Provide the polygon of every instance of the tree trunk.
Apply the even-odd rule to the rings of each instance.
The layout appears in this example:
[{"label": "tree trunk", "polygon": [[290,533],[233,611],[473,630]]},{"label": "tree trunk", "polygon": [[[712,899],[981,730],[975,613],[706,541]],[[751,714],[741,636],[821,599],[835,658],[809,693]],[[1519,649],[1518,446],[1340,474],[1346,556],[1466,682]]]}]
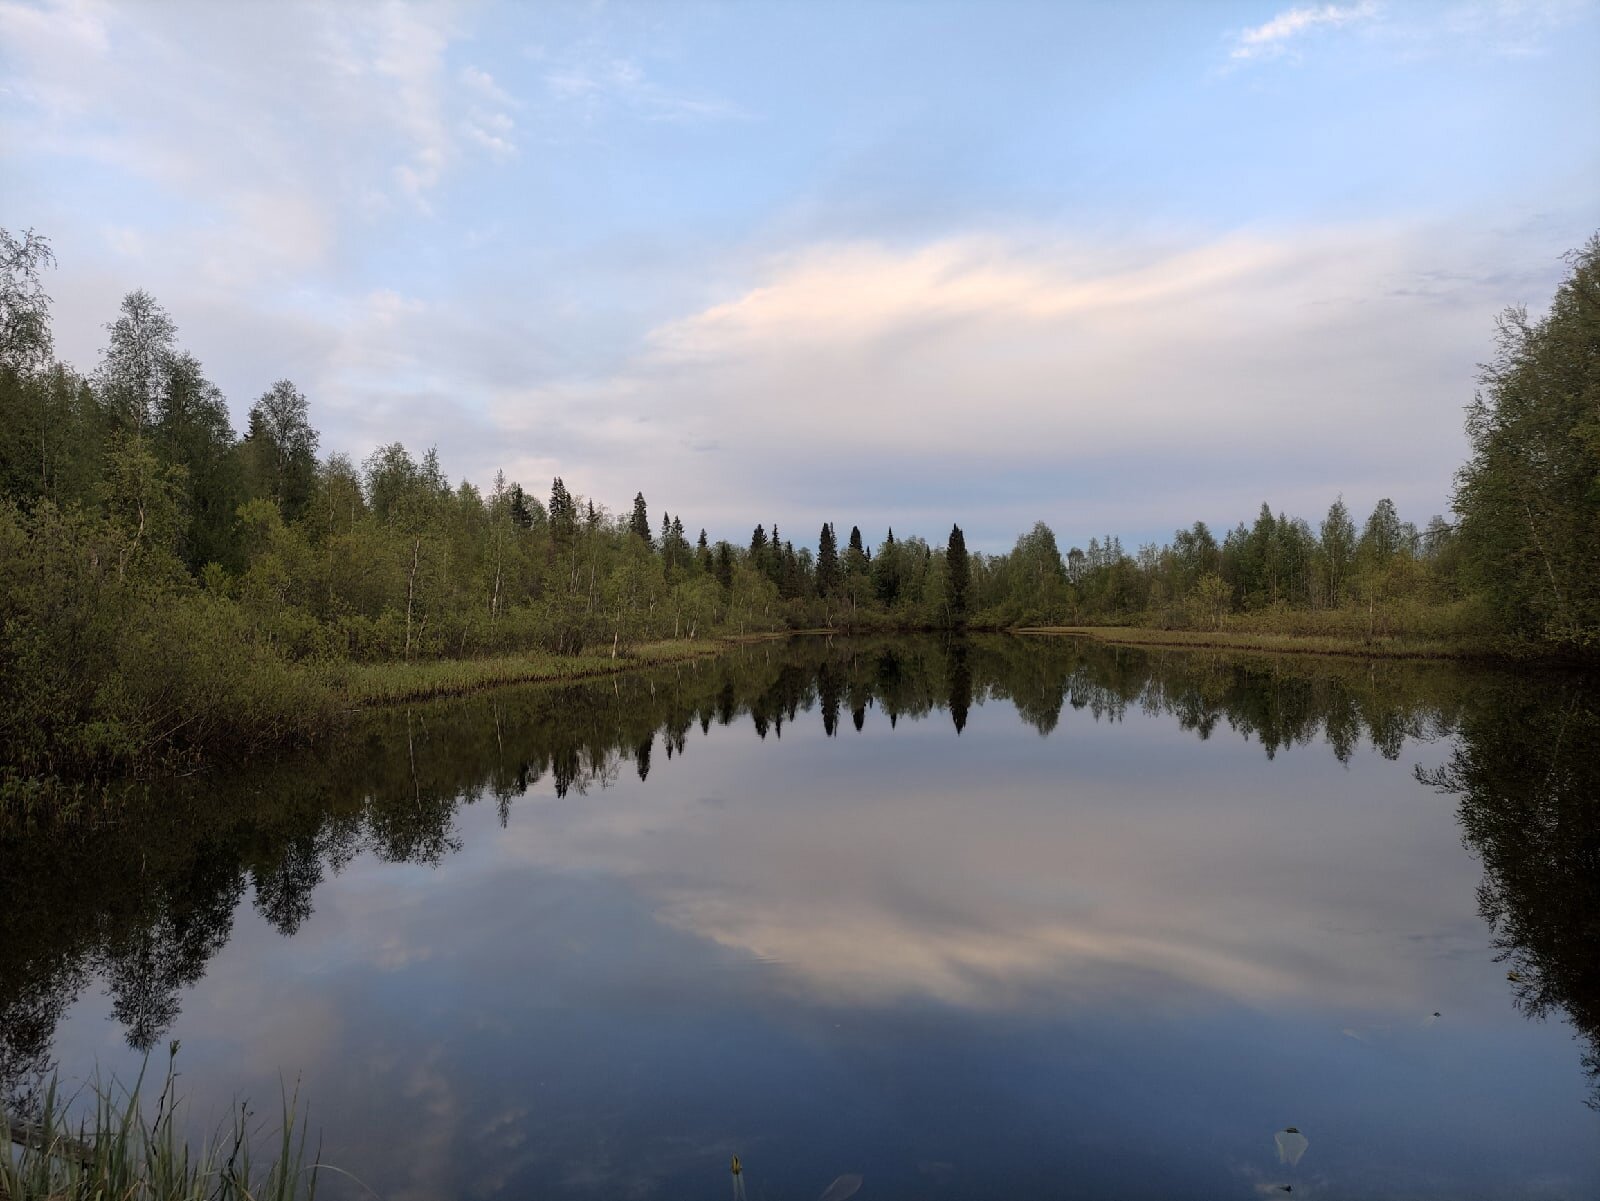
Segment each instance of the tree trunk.
[{"label": "tree trunk", "polygon": [[412,629],[415,580],[420,554],[420,536],[414,540],[413,556],[408,577],[407,606],[406,611],[406,631],[404,657],[409,660],[412,644]]}]

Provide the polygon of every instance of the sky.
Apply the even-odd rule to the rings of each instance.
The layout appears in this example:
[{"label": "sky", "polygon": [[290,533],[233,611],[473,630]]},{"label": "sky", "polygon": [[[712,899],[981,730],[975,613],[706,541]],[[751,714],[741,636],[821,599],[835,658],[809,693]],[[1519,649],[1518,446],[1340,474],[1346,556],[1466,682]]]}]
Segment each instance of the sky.
[{"label": "sky", "polygon": [[1448,507],[1453,473],[1468,453],[1461,420],[1505,306],[1545,307],[1572,250],[1600,229],[1600,5],[1591,0],[1289,3],[326,4],[0,0],[0,226],[49,235],[57,355],[92,371],[124,293],[149,289],[228,398],[236,427],[275,379],[290,378],[307,394],[324,449],[362,459],[381,443],[437,448],[446,474],[487,486],[499,469],[542,496],[553,477],[619,511],[641,490],[652,508],[742,543],[757,520],[809,544],[823,521],[938,539],[958,520],[975,548],[998,552],[1041,519],[1065,548],[1113,532],[1130,548],[1200,519],[1224,529],[1270,505],[1316,522],[1339,494],[1360,517],[1383,495],[1419,525]]}]

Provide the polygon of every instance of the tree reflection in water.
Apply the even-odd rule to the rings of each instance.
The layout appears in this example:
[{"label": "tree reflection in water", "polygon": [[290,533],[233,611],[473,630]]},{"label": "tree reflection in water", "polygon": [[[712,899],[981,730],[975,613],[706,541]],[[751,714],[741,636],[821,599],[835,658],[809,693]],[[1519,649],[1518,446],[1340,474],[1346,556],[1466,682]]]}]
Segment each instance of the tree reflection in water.
[{"label": "tree reflection in water", "polygon": [[1464,716],[1452,758],[1437,771],[1417,771],[1423,782],[1459,797],[1464,841],[1482,860],[1485,871],[1478,895],[1480,908],[1508,974],[1517,1008],[1533,1019],[1564,1013],[1588,1046],[1583,1062],[1592,1082],[1589,1105],[1600,1110],[1600,749],[1600,696],[1590,680],[1499,681]]},{"label": "tree reflection in water", "polygon": [[247,892],[259,915],[287,937],[309,920],[318,883],[364,852],[390,862],[437,864],[460,848],[453,826],[459,805],[492,801],[505,824],[517,798],[546,778],[559,798],[606,788],[628,763],[643,781],[657,750],[669,759],[689,753],[689,731],[748,720],[758,736],[782,738],[785,726],[814,713],[829,738],[874,722],[947,716],[959,734],[986,700],[1004,699],[1043,737],[1074,715],[1116,723],[1130,710],[1167,717],[1204,740],[1225,729],[1255,741],[1270,759],[1285,747],[1323,743],[1344,763],[1364,741],[1393,760],[1408,740],[1455,735],[1453,756],[1424,783],[1459,795],[1464,840],[1484,862],[1481,909],[1510,971],[1516,1004],[1530,1017],[1565,1012],[1590,1045],[1585,1065],[1600,1068],[1600,732],[1600,706],[1593,685],[1566,677],[1517,677],[1448,665],[1274,658],[1112,648],[1076,640],[986,636],[963,639],[806,639],[741,648],[721,657],[589,684],[522,689],[372,715],[329,749],[226,777],[129,788],[108,820],[79,820],[46,830],[0,832],[0,948],[0,1083],[14,1091],[46,1067],[59,1017],[92,979],[103,979],[130,1045],[154,1046],[177,1017],[181,989],[198,980],[229,937],[236,908]]}]

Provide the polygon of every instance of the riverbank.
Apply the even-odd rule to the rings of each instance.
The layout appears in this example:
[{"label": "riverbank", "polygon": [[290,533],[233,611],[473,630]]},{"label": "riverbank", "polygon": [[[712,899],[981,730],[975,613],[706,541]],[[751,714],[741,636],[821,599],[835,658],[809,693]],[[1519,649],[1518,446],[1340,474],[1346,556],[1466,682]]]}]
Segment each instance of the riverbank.
[{"label": "riverbank", "polygon": [[1208,631],[1117,626],[1053,626],[1018,628],[1017,634],[1084,637],[1115,645],[1221,650],[1258,653],[1401,659],[1505,660],[1527,658],[1512,649],[1476,640],[1445,640],[1399,637],[1361,638],[1332,635],[1311,635],[1219,630]]},{"label": "riverbank", "polygon": [[346,708],[365,708],[440,697],[457,696],[501,686],[527,683],[573,681],[714,656],[738,639],[714,639],[663,641],[638,644],[616,654],[597,652],[572,656],[535,652],[479,658],[430,660],[349,665],[334,685]]}]

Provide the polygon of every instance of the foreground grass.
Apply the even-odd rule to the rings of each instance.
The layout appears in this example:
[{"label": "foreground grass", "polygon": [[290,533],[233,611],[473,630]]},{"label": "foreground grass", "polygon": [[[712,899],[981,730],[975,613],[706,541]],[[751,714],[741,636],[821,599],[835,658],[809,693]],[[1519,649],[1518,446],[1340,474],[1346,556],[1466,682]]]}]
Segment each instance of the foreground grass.
[{"label": "foreground grass", "polygon": [[165,1081],[152,1115],[141,1098],[143,1076],[127,1091],[97,1087],[92,1112],[75,1126],[70,1123],[53,1081],[46,1090],[33,1121],[15,1124],[0,1110],[0,1197],[10,1201],[289,1201],[314,1198],[321,1163],[306,1160],[306,1129],[295,1117],[295,1097],[285,1097],[278,1129],[267,1134],[272,1154],[264,1161],[251,1155],[258,1132],[249,1128],[247,1108],[239,1107],[230,1123],[195,1149],[178,1137],[173,1043]]},{"label": "foreground grass", "polygon": [[1462,659],[1508,657],[1509,650],[1479,639],[1442,639],[1399,636],[1360,637],[1345,635],[1278,633],[1226,630],[1187,630],[1119,626],[1057,626],[1022,628],[1017,633],[1082,636],[1110,644],[1326,655],[1416,659]]},{"label": "foreground grass", "polygon": [[335,688],[349,707],[367,707],[435,697],[459,695],[508,684],[583,679],[705,657],[719,652],[725,644],[720,640],[678,641],[638,644],[613,657],[608,651],[566,656],[537,651],[482,658],[394,662],[353,665],[342,671]]}]

